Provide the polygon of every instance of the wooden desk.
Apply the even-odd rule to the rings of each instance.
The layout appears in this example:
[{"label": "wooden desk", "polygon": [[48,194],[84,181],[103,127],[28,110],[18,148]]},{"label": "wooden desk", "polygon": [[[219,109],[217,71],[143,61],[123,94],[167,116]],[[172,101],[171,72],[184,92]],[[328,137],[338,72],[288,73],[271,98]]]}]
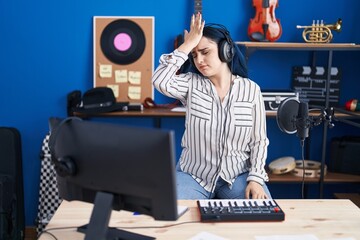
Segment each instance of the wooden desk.
[{"label": "wooden desk", "polygon": [[117,111],[105,113],[84,114],[82,113],[74,112],[74,115],[82,118],[93,117],[183,117],[185,116],[185,112],[183,112],[171,111],[171,109],[165,108],[147,108],[149,109],[145,109],[142,111]]},{"label": "wooden desk", "polygon": [[171,109],[165,108],[148,108],[150,109],[145,109],[142,111],[118,111],[106,113],[102,113],[86,114],[75,112],[73,114],[78,117],[83,118],[93,118],[95,117],[99,118],[99,117],[103,118],[126,117],[149,118],[153,118],[154,122],[154,127],[159,128],[161,128],[161,119],[165,117],[179,117],[184,118],[185,116],[185,112],[177,111],[171,111]]},{"label": "wooden desk", "polygon": [[[123,118],[125,117],[148,118],[153,118],[154,122],[154,127],[161,128],[161,119],[171,117],[185,118],[185,111],[173,111],[168,108],[149,108],[142,111],[119,111],[104,113],[85,114],[76,112],[73,112],[74,116],[86,119],[87,118],[114,118],[119,117]],[[345,113],[335,113],[336,118],[354,118],[350,115]],[[275,111],[266,111],[266,116],[272,118],[276,118],[277,112]],[[321,113],[318,111],[312,111],[308,114],[311,116],[317,116]],[[360,113],[359,116],[360,118]]]},{"label": "wooden desk", "polygon": [[[349,200],[332,199],[334,200],[276,200],[285,213],[285,221],[281,222],[233,222],[203,223],[199,222],[200,217],[195,201],[185,200],[178,201],[180,205],[186,205],[190,207],[189,211],[175,222],[159,221],[154,221],[151,217],[144,215],[134,215],[130,212],[124,211],[117,212],[113,211],[110,222],[110,226],[120,227],[125,230],[146,235],[155,237],[160,240],[184,240],[189,239],[202,231],[205,231],[220,236],[227,239],[255,239],[255,236],[288,235],[314,234],[319,240],[342,238],[347,238],[360,239],[360,209]],[[74,201],[72,202],[63,201],[61,205],[48,225],[46,229],[69,227],[76,227],[88,223],[92,208],[92,204],[83,203]],[[75,228],[56,230],[49,231],[61,240],[83,239],[84,235],[75,231]],[[176,223],[184,223],[180,225],[161,228],[149,228],[127,229],[133,227],[166,226]],[[39,240],[54,240],[52,236],[43,233]]]}]

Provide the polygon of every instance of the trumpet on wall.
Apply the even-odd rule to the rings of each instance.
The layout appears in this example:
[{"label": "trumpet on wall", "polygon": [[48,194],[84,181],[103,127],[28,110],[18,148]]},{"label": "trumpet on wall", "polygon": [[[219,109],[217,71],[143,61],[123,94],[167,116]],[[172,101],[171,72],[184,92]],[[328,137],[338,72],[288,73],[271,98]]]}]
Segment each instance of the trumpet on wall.
[{"label": "trumpet on wall", "polygon": [[303,26],[297,25],[296,27],[299,29],[304,29],[302,35],[305,42],[314,43],[329,43],[333,39],[333,35],[331,31],[332,30],[339,32],[341,31],[342,24],[342,20],[339,18],[337,22],[333,24],[325,25],[321,19],[321,21],[317,20],[317,21],[314,20],[311,26]]}]

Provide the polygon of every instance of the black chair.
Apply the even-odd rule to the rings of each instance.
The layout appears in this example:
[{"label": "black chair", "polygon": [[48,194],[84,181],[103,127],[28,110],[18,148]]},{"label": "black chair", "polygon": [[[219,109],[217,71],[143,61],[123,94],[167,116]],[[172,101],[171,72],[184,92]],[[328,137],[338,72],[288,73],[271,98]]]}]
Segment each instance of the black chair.
[{"label": "black chair", "polygon": [[17,129],[10,127],[0,127],[0,239],[8,239],[17,240],[24,239],[25,223],[24,204],[23,181],[22,162],[21,139],[19,131]]}]

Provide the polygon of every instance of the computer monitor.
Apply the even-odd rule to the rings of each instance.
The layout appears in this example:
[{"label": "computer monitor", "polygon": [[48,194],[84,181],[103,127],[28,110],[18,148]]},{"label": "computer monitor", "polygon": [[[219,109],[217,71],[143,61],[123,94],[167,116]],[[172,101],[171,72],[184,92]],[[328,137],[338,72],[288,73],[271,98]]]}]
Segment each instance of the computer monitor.
[{"label": "computer monitor", "polygon": [[175,177],[175,158],[174,135],[173,131],[123,125],[85,120],[74,117],[64,119],[50,118],[50,136],[49,145],[53,161],[57,174],[57,180],[60,198],[70,201],[75,200],[94,203],[92,214],[85,231],[85,239],[115,239],[154,239],[150,237],[123,231],[119,229],[107,228],[112,210],[125,210],[152,216],[155,220],[176,220],[178,216]]}]

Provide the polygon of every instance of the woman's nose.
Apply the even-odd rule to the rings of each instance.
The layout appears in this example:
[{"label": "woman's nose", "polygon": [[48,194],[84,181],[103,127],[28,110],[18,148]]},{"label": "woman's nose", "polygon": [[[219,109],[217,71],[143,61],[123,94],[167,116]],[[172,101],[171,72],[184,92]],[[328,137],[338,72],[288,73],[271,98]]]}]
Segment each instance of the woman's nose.
[{"label": "woman's nose", "polygon": [[203,62],[203,57],[200,55],[199,54],[196,58],[196,62],[199,64]]}]

